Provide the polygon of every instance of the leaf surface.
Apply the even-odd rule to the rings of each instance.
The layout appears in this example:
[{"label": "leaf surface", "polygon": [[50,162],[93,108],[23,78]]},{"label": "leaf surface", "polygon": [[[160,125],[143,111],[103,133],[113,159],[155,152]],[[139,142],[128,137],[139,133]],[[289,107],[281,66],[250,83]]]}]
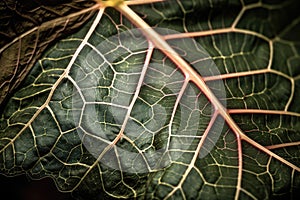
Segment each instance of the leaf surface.
[{"label": "leaf surface", "polygon": [[1,72],[0,77],[0,104],[7,99],[14,90],[26,76],[34,64],[41,55],[44,50],[56,39],[65,34],[69,34],[84,23],[87,19],[91,18],[92,14],[94,13],[92,8],[93,2],[84,0],[64,1],[48,1],[38,2],[34,0],[30,0],[23,2],[9,0],[5,0],[0,3],[1,20],[0,24],[1,28],[0,35],[1,39],[0,43],[1,47],[0,51],[1,55],[0,60],[0,68]]},{"label": "leaf surface", "polygon": [[7,175],[26,173],[35,178],[50,176],[54,178],[60,190],[72,192],[79,199],[116,199],[120,198],[139,199],[296,199],[300,188],[300,167],[299,152],[300,136],[299,91],[300,38],[295,32],[299,31],[299,18],[297,11],[300,6],[298,1],[216,1],[210,2],[198,1],[176,1],[154,2],[131,1],[117,3],[114,8],[104,6],[108,3],[101,2],[97,14],[76,33],[59,41],[45,52],[35,64],[20,87],[4,107],[0,123],[1,172]]}]

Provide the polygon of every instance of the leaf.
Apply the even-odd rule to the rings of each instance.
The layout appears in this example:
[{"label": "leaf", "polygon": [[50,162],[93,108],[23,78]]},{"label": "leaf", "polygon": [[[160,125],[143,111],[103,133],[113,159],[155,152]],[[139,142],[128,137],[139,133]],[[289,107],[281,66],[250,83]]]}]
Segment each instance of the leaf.
[{"label": "leaf", "polygon": [[295,0],[283,1],[218,1],[208,2],[200,1],[155,1],[108,1],[98,2],[98,12],[80,31],[61,40],[47,50],[35,64],[20,87],[5,105],[0,121],[1,147],[0,171],[7,175],[28,174],[33,178],[52,177],[60,190],[70,192],[78,199],[116,199],[120,198],[139,199],[296,199],[300,189],[299,134],[300,127],[299,92],[299,60],[300,44],[298,11],[300,4]]},{"label": "leaf", "polygon": [[48,1],[38,2],[34,0],[30,0],[23,2],[9,0],[0,1],[1,21],[1,32],[0,30],[1,39],[0,43],[1,47],[0,51],[1,55],[0,60],[0,68],[1,72],[0,79],[0,104],[7,99],[7,98],[26,76],[38,58],[42,53],[52,42],[63,34],[69,34],[77,28],[81,26],[85,21],[91,17],[94,12],[92,8],[93,2],[81,0],[69,1]]}]

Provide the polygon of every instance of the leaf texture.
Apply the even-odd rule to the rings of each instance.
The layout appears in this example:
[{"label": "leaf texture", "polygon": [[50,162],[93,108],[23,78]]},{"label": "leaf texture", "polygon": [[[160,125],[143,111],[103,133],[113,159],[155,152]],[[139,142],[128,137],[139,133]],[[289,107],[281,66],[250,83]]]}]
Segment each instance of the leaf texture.
[{"label": "leaf texture", "polygon": [[[0,123],[0,165],[1,173],[8,175],[27,173],[33,178],[51,176],[56,182],[59,190],[71,192],[78,199],[290,199],[296,199],[300,188],[300,137],[299,76],[300,58],[299,17],[297,13],[300,6],[297,0],[281,1],[210,1],[195,0],[191,1],[170,1],[150,3],[139,1],[126,1],[112,8],[106,6],[105,2],[99,3],[98,13],[76,33],[62,39],[48,49],[32,68],[20,87],[3,107]],[[170,50],[161,48],[156,43],[160,38]],[[131,9],[141,18],[128,16]],[[176,59],[189,66],[177,65]],[[152,37],[152,29],[160,37]],[[152,28],[146,29],[143,24]]]},{"label": "leaf texture", "polygon": [[25,2],[10,0],[5,0],[0,2],[1,20],[0,24],[1,28],[0,35],[1,39],[0,43],[1,47],[0,52],[0,68],[1,72],[0,79],[0,104],[8,98],[8,97],[26,76],[34,64],[41,55],[44,50],[56,39],[65,34],[69,34],[84,23],[88,19],[92,16],[94,12],[91,8],[94,3],[90,1],[46,1],[40,2],[33,0],[29,0]]}]

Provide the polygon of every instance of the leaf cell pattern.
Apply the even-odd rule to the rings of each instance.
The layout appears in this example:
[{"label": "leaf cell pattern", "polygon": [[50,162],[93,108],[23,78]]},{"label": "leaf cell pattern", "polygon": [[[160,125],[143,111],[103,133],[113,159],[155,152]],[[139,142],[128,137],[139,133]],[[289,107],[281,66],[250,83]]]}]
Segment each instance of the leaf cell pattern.
[{"label": "leaf cell pattern", "polygon": [[[300,188],[299,113],[299,37],[294,34],[299,28],[299,17],[296,12],[300,6],[297,1],[255,1],[251,0],[231,1],[124,1],[112,8],[103,2],[98,3],[98,13],[76,33],[61,40],[47,50],[34,66],[23,82],[1,111],[0,130],[1,173],[8,175],[27,173],[33,178],[52,176],[60,190],[72,192],[77,199],[116,199],[120,198],[137,199],[295,199]],[[153,30],[160,36],[152,35]]]}]

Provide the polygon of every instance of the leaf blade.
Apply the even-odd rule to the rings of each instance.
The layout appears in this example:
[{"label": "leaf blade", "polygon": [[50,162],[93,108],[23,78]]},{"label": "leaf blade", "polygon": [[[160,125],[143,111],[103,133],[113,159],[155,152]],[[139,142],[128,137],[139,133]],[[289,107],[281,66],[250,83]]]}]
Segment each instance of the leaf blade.
[{"label": "leaf blade", "polygon": [[[214,135],[212,130],[205,137],[203,133],[213,129],[207,128],[209,123],[215,122],[213,128],[224,125],[220,122],[219,125],[216,117],[211,120],[211,117],[218,112],[210,108],[215,106],[209,103],[208,99],[203,98],[201,91],[197,87],[188,85],[190,87],[176,86],[187,82],[183,76],[174,76],[175,80],[168,82],[164,80],[167,75],[174,74],[178,74],[178,71],[171,72],[170,68],[159,68],[152,67],[147,73],[150,79],[145,79],[147,87],[142,88],[143,91],[139,97],[139,102],[133,109],[133,114],[129,119],[124,140],[120,140],[113,148],[109,148],[102,157],[102,162],[98,163],[89,150],[86,149],[86,144],[95,140],[99,140],[100,136],[94,137],[92,130],[90,133],[74,129],[80,120],[91,115],[92,111],[86,108],[92,108],[94,102],[90,99],[86,99],[88,92],[84,91],[87,87],[82,80],[88,80],[79,75],[79,80],[83,84],[78,84],[77,91],[74,95],[78,102],[74,104],[76,109],[72,110],[68,104],[68,98],[64,98],[64,94],[70,98],[70,85],[77,85],[77,79],[64,81],[57,87],[48,105],[44,107],[51,119],[57,122],[57,127],[60,127],[62,135],[58,137],[52,151],[44,156],[36,165],[33,174],[38,174],[43,177],[44,170],[56,178],[62,188],[79,193],[92,187],[90,195],[96,198],[97,191],[101,191],[105,198],[115,198],[119,197],[126,198],[138,198],[142,197],[157,198],[204,198],[209,197],[216,198],[225,196],[229,198],[269,198],[274,196],[283,197],[292,197],[295,190],[291,193],[285,192],[291,184],[293,188],[297,188],[298,166],[297,154],[287,157],[285,152],[294,153],[299,144],[296,142],[291,146],[293,150],[288,150],[289,146],[289,141],[298,141],[297,137],[288,139],[287,141],[282,142],[283,147],[273,151],[269,151],[269,144],[263,143],[262,138],[267,139],[271,145],[276,144],[274,138],[280,135],[280,131],[287,129],[294,130],[295,135],[298,133],[294,129],[298,126],[297,120],[298,116],[297,112],[293,112],[287,111],[293,99],[290,94],[281,105],[278,97],[278,104],[274,104],[274,108],[269,102],[276,99],[268,98],[264,99],[262,96],[272,91],[272,84],[264,84],[262,88],[258,83],[262,83],[265,80],[272,82],[272,77],[264,73],[272,73],[278,77],[274,82],[278,84],[283,77],[291,81],[291,77],[284,72],[280,72],[268,67],[273,67],[273,63],[270,61],[272,53],[269,53],[268,62],[264,62],[260,69],[256,70],[256,63],[251,63],[246,59],[251,65],[241,68],[242,70],[237,72],[224,70],[221,76],[209,76],[204,77],[205,84],[209,87],[213,88],[213,84],[208,83],[222,78],[226,79],[226,89],[233,92],[227,92],[228,100],[232,100],[233,104],[230,104],[228,108],[224,109],[233,118],[233,122],[243,130],[244,138],[241,140],[233,135],[235,134],[230,127],[225,126],[216,144],[210,143],[215,147],[212,149],[206,149],[201,143],[214,141]],[[135,140],[129,130],[140,126],[131,126],[134,128],[129,129],[132,122],[138,122],[148,128],[155,127],[149,114],[145,112],[149,108],[147,104],[153,109],[155,102],[162,102],[158,108],[153,116],[169,116],[173,117],[170,137],[165,137],[167,131],[153,139],[155,147],[160,148],[167,144],[172,152],[170,165],[160,170],[155,170],[148,174],[137,174],[127,173],[124,170],[141,163],[141,159],[146,160],[150,158],[151,152],[142,158],[136,159],[140,162],[131,161],[134,159],[123,160],[127,156],[119,149],[126,149],[131,152],[135,152],[148,149],[141,145],[153,140],[146,140],[146,136]],[[113,133],[110,139],[105,138],[108,147],[119,132],[119,127],[120,123],[112,120],[110,113],[112,112],[111,107],[117,106],[113,109],[126,111],[128,105],[121,101],[117,101],[111,104],[109,100],[99,99],[99,103],[103,103],[98,111],[106,111],[99,114],[105,118],[93,118],[91,122],[99,122],[105,124],[106,130]],[[169,115],[161,115],[159,111],[179,101],[180,100],[179,108],[183,107],[194,111],[186,116],[206,116],[206,121],[201,124],[193,124],[195,117],[188,120],[184,120],[185,115],[177,115],[173,108],[173,114]],[[211,31],[211,40],[204,37],[200,32],[193,36],[198,37],[215,47],[210,52],[219,52],[221,56],[225,57],[227,61],[232,61],[230,57],[226,58],[226,50],[231,49],[226,46],[222,46],[222,41],[216,44],[217,38]],[[118,25],[131,24],[123,18],[121,21],[117,13],[110,10],[106,10],[105,15],[114,26]],[[254,93],[261,93],[256,100],[261,99],[265,101],[250,101],[242,100],[241,106],[235,108],[234,104],[239,97],[244,97],[243,94],[250,94],[249,100]],[[119,73],[127,72],[132,73],[127,66],[134,67],[134,65],[119,65],[116,63],[124,63],[119,60],[111,67]],[[87,68],[83,69],[83,64],[79,62],[81,56],[85,57],[86,53],[78,53],[78,59],[74,63],[81,67],[75,69],[79,70],[82,67],[83,74],[88,74],[88,77],[92,77],[91,68]],[[82,108],[86,109],[85,113],[80,116],[75,124],[67,118],[72,116],[67,111],[71,112],[80,111]],[[219,32],[219,34],[225,34],[225,42],[230,38],[241,39],[230,32],[233,30],[224,28],[225,32]],[[170,62],[164,55],[154,52],[153,61],[157,62],[163,60],[165,63]],[[121,85],[125,83],[123,75],[114,79],[118,85],[114,85],[114,89],[119,88],[126,89]],[[171,87],[171,83],[177,85],[170,91],[160,89],[160,83],[164,83]],[[257,36],[263,42],[264,38],[252,31],[240,31],[240,34],[246,34]],[[187,121],[184,124],[186,130],[180,129],[176,133],[176,128],[180,125],[180,121]],[[172,95],[174,91],[177,96],[161,101],[158,100],[168,95]],[[105,87],[112,83],[103,81],[101,84],[105,97]],[[109,157],[116,162],[108,166],[103,163],[108,162]],[[127,59],[122,60],[132,64],[140,61]],[[275,170],[278,166],[284,173],[284,177]],[[95,145],[97,153],[101,153],[101,145]],[[206,157],[201,157],[203,151],[210,152]],[[95,31],[98,35],[103,36],[100,28]],[[235,61],[239,60],[234,58],[232,66],[239,67]],[[144,186],[142,187],[132,184],[138,181]],[[263,49],[272,44],[268,37],[267,44]],[[239,156],[242,157],[243,164],[238,164]],[[117,43],[116,47],[125,46],[125,43]],[[101,77],[112,77],[105,74],[103,69]],[[178,98],[178,94],[184,90],[183,97]],[[70,172],[76,173],[77,177],[73,176],[69,177]],[[229,69],[229,65],[225,62],[224,69]],[[191,192],[191,185],[198,189]],[[195,99],[199,100],[199,104],[193,104]],[[96,36],[93,45],[88,45],[91,47],[97,43]],[[252,55],[257,55],[260,51],[254,51]],[[195,114],[196,110],[201,110],[201,114]],[[288,167],[283,163],[294,163]],[[64,145],[70,141],[70,145],[66,148]],[[58,176],[55,170],[59,171],[62,177]],[[236,91],[235,85],[237,85],[240,93]],[[230,84],[228,80],[232,80],[235,84]],[[266,135],[266,137],[257,137],[258,133],[262,136]],[[114,181],[117,183],[117,187],[113,187]],[[285,177],[286,182],[279,182]],[[245,50],[241,46],[235,48]],[[90,65],[93,66],[92,60],[89,60]],[[63,109],[59,109],[59,105],[63,105]],[[151,122],[152,125],[147,126],[147,122]],[[56,165],[59,167],[55,169],[51,168]],[[215,54],[214,57],[215,60],[219,59]],[[63,91],[63,85],[68,87]],[[256,108],[266,108],[264,111]],[[145,111],[139,115],[139,110]],[[43,118],[41,114],[36,119]],[[166,38],[170,36],[174,38],[174,35],[167,35]],[[89,102],[84,108],[85,101]],[[281,138],[287,133],[283,132]],[[115,31],[121,31],[117,27]],[[181,37],[183,34],[178,34],[177,36]],[[193,68],[197,68],[193,62]],[[18,118],[15,114],[16,123]],[[260,191],[256,190],[259,185]],[[33,131],[29,136],[35,134]],[[198,150],[200,147],[200,158]],[[257,78],[253,76],[262,77],[264,78]],[[213,90],[212,95],[217,91]],[[274,134],[274,137],[267,137]],[[132,29],[132,24],[128,26]],[[234,53],[229,51],[229,55]],[[242,54],[241,58],[246,58]],[[75,76],[71,72],[70,76]],[[295,117],[290,118],[290,114]],[[72,143],[70,138],[74,138]],[[141,139],[141,144],[137,142]],[[153,161],[148,160],[148,164]],[[63,180],[68,180],[67,184]],[[175,68],[177,66],[169,65]],[[187,91],[186,88],[192,88]],[[255,73],[251,74],[255,69]],[[18,157],[22,161],[22,157]],[[92,181],[88,180],[92,177]],[[63,150],[64,153],[59,153]],[[27,148],[31,146],[30,143]]]}]

